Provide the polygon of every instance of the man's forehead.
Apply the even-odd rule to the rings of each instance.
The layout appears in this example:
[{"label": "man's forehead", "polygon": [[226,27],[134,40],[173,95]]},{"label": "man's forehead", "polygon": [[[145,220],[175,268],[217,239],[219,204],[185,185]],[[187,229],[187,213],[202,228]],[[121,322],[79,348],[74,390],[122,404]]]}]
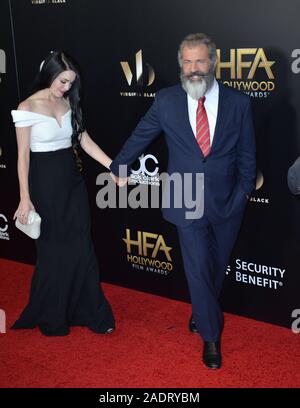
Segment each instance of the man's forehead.
[{"label": "man's forehead", "polygon": [[203,44],[190,45],[189,43],[189,45],[185,45],[182,49],[182,53],[196,54],[197,53],[207,53],[208,55],[209,51],[207,45]]}]

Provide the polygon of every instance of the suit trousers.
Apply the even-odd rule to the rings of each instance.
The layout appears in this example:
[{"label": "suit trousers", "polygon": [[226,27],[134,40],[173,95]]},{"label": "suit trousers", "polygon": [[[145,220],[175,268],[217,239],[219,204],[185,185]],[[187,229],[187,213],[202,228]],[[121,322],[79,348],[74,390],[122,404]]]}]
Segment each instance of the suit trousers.
[{"label": "suit trousers", "polygon": [[177,227],[185,271],[190,293],[193,313],[197,328],[204,341],[219,341],[223,327],[223,314],[219,304],[218,298],[221,290],[223,281],[230,258],[231,253],[239,231],[243,214],[241,213],[232,217],[222,224],[211,224],[205,217],[192,223],[184,227]]}]

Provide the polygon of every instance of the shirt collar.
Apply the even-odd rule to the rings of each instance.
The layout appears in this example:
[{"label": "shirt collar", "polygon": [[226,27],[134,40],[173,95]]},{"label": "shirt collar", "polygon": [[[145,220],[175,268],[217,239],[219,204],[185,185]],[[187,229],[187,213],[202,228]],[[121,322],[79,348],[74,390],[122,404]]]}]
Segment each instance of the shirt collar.
[{"label": "shirt collar", "polygon": [[216,96],[216,95],[218,91],[218,83],[215,78],[214,78],[212,86],[210,88],[205,95],[206,99],[208,98],[209,99],[215,96]]},{"label": "shirt collar", "polygon": [[[205,102],[209,101],[210,100],[218,95],[218,88],[219,86],[217,80],[214,78],[212,85],[205,95],[206,99]],[[196,106],[197,104],[198,106],[198,101],[194,99],[188,94],[187,93],[189,103]]]}]

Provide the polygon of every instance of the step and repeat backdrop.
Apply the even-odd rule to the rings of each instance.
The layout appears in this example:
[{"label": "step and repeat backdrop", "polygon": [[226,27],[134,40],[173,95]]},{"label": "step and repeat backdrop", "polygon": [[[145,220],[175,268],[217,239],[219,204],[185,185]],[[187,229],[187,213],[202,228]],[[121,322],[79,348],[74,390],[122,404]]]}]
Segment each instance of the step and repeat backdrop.
[{"label": "step and repeat backdrop", "polygon": [[[83,79],[83,105],[87,128],[92,137],[109,156],[115,156],[143,114],[148,110],[158,89],[178,83],[177,49],[181,39],[189,33],[205,32],[215,40],[218,49],[219,61],[216,75],[220,81],[251,96],[252,100],[257,141],[257,187],[249,202],[242,227],[227,272],[221,299],[225,311],[289,327],[293,319],[293,311],[300,308],[300,199],[289,193],[286,178],[288,168],[300,153],[300,57],[299,24],[300,3],[296,0],[281,1],[267,0],[238,1],[166,0],[137,0],[100,2],[96,0],[4,0],[0,3],[0,251],[0,257],[35,264],[35,243],[16,229],[12,218],[18,203],[18,184],[16,168],[17,152],[15,133],[9,110],[17,108],[19,102],[30,95],[32,83],[41,63],[52,50],[63,49],[79,62]],[[189,302],[189,298],[175,226],[163,220],[159,208],[100,208],[99,204],[102,190],[101,179],[105,169],[83,154],[84,172],[90,199],[94,242],[101,268],[101,279],[107,282]],[[127,197],[139,183],[144,189],[160,188],[160,174],[166,171],[168,157],[164,137],[159,137],[132,166],[132,178],[138,184],[127,186]]]}]

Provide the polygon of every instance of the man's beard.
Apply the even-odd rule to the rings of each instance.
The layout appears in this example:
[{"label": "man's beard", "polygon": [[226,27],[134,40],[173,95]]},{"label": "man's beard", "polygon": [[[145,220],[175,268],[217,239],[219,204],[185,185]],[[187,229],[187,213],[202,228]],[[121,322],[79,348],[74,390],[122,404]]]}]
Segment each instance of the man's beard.
[{"label": "man's beard", "polygon": [[[190,74],[184,74],[181,69],[180,77],[183,89],[189,94],[191,98],[197,100],[205,95],[207,91],[211,88],[214,80],[214,73],[210,71],[207,73],[203,73],[200,71],[196,71]],[[197,76],[199,79],[195,81],[189,79],[194,76]]]}]

